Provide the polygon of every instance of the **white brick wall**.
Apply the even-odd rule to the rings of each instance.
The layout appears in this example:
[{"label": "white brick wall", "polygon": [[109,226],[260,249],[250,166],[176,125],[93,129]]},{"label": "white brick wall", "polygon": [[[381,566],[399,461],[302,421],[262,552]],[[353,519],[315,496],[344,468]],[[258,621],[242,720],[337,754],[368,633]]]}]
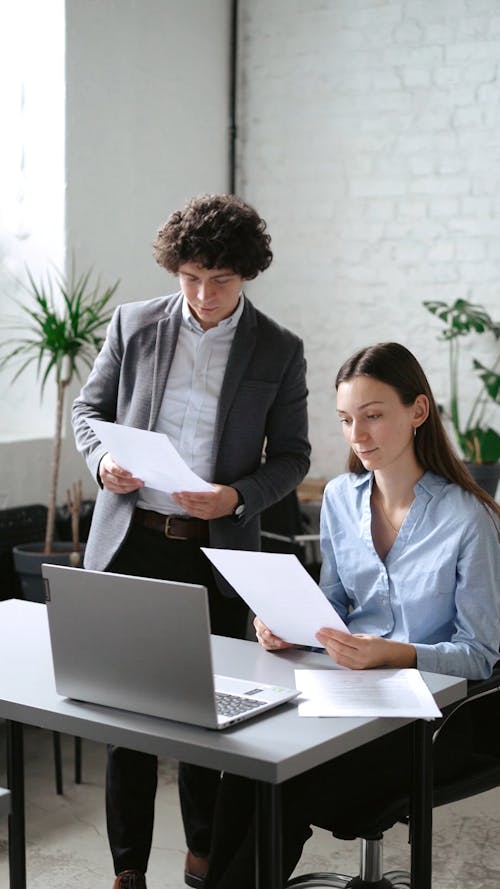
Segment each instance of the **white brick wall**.
[{"label": "white brick wall", "polygon": [[[340,363],[358,347],[384,339],[401,340],[421,358],[439,400],[447,395],[446,352],[435,341],[439,326],[421,305],[423,300],[468,297],[483,304],[498,318],[500,314],[500,4],[495,0],[241,0],[239,190],[268,219],[276,258],[270,270],[250,287],[251,294],[263,309],[304,336],[309,366],[310,407],[314,474],[331,476],[344,468],[345,453],[334,411],[333,379]],[[484,344],[479,338],[471,353],[485,359]]]}]

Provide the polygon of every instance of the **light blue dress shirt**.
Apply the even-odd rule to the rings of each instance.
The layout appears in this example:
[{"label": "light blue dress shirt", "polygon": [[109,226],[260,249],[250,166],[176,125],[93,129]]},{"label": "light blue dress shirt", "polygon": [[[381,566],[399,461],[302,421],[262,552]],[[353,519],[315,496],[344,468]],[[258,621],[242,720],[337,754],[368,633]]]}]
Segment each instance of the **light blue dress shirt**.
[{"label": "light blue dress shirt", "polygon": [[321,514],[321,544],[323,561],[320,586],[352,633],[365,633],[414,644],[417,654],[417,666],[421,670],[475,678],[489,677],[493,665],[499,658],[500,628],[500,546],[494,520],[478,500],[461,487],[427,471],[414,487],[415,497],[392,547],[383,561],[377,553],[372,540],[370,499],[373,482],[373,473],[341,475],[330,481],[325,490]]}]

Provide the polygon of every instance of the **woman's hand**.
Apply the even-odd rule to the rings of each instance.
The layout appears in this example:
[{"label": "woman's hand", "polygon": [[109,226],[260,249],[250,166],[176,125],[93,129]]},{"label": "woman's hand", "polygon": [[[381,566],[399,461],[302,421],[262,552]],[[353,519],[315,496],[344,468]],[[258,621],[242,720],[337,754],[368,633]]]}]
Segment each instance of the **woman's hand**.
[{"label": "woman's hand", "polygon": [[256,616],[254,620],[254,625],[258,642],[263,648],[269,651],[274,651],[286,649],[294,647],[291,643],[288,643],[279,637],[275,636],[269,628]]},{"label": "woman's hand", "polygon": [[416,652],[413,645],[385,639],[376,636],[364,634],[351,634],[328,628],[322,628],[315,636],[335,663],[341,666],[357,670],[381,667],[407,668],[416,666]]},{"label": "woman's hand", "polygon": [[144,487],[144,482],[137,478],[133,477],[132,473],[117,465],[109,453],[106,453],[102,458],[99,464],[99,476],[104,488],[112,493],[119,494],[129,493],[138,489]]}]

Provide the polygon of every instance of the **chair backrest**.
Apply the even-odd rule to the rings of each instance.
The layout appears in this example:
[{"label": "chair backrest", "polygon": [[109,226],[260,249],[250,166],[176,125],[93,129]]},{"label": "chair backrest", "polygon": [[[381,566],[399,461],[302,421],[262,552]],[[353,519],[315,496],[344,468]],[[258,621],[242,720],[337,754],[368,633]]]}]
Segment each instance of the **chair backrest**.
[{"label": "chair backrest", "polygon": [[[435,740],[435,744],[439,744],[440,738],[447,732],[451,731],[459,735],[462,730],[467,733],[467,754],[462,772],[456,777],[434,782],[433,805],[437,807],[461,800],[482,793],[500,786],[500,747],[497,727],[500,714],[500,661],[494,669],[492,676],[488,679],[469,683],[469,692],[467,698],[450,707]],[[408,822],[410,804],[409,797],[405,795],[397,799],[388,800],[386,805],[379,809],[377,822],[366,836],[370,838],[379,837],[384,831],[397,822]],[[346,835],[339,838],[354,839]]]},{"label": "chair backrest", "polygon": [[302,534],[307,533],[308,529],[306,523],[306,518],[300,509],[300,505],[296,490],[293,490],[283,498],[266,509],[261,514],[261,528],[265,531],[277,534],[291,537]]},{"label": "chair backrest", "polygon": [[465,730],[471,735],[470,750],[462,773],[454,779],[436,784],[434,791],[434,805],[438,806],[458,801],[500,786],[500,744],[498,738],[498,726],[500,718],[500,662],[498,662],[489,679],[469,683],[469,692],[466,701],[453,707],[434,743],[439,743],[440,736],[449,729],[456,732],[461,729],[461,720],[465,720]]},{"label": "chair backrest", "polygon": [[296,489],[292,491],[281,500],[264,510],[261,515],[261,545],[264,552],[290,553],[296,555],[314,579],[319,580],[321,561],[319,553],[319,546],[313,542],[320,539],[318,534],[310,534],[310,521],[308,516],[301,508]]},{"label": "chair backrest", "polygon": [[493,676],[499,680],[496,691],[484,697],[474,700],[470,705],[473,709],[473,722],[475,741],[475,749],[478,754],[491,756],[500,761],[500,743],[498,735],[498,726],[500,722],[500,667],[496,666]]},{"label": "chair backrest", "polygon": [[33,504],[0,510],[0,599],[15,597],[22,597],[21,587],[14,566],[12,551],[13,546],[24,543],[39,542],[44,540],[47,515],[47,507],[40,504]]}]

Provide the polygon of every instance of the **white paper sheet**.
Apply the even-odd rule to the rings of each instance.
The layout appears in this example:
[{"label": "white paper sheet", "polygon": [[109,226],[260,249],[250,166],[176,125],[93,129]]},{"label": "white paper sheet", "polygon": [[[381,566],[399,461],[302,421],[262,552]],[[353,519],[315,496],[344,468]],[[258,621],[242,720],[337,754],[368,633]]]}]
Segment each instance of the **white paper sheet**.
[{"label": "white paper sheet", "polygon": [[319,670],[295,669],[296,687],[302,692],[299,702],[299,716],[395,717],[432,718],[439,717],[441,713],[418,670],[410,669],[339,670],[335,669]]},{"label": "white paper sheet", "polygon": [[88,423],[118,465],[131,472],[136,477],[144,481],[146,487],[166,493],[185,491],[212,491],[212,485],[202,479],[188,467],[165,434],[135,428],[94,419],[87,419]]},{"label": "white paper sheet", "polygon": [[249,606],[275,634],[290,643],[321,647],[314,634],[324,626],[349,631],[319,587],[294,555],[288,554],[202,548],[209,559]]}]

